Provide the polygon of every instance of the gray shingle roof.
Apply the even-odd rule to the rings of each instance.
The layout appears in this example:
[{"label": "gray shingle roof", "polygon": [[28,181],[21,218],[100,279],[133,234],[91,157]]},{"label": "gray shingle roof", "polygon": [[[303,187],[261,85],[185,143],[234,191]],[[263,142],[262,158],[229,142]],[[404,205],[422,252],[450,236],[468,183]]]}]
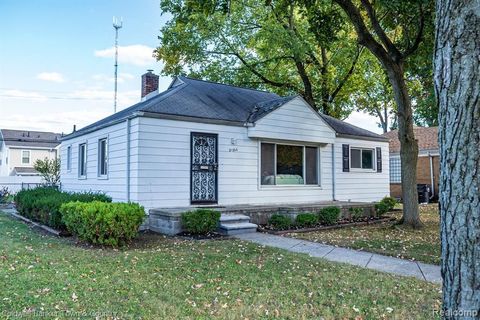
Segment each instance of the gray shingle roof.
[{"label": "gray shingle roof", "polygon": [[[101,127],[121,121],[137,112],[141,112],[174,116],[242,123],[249,122],[254,122],[281,106],[296,96],[281,97],[273,93],[200,80],[180,76],[175,79],[167,90],[145,101],[141,102],[85,127],[67,136],[66,140]],[[356,135],[383,139],[384,138],[366,130],[348,124],[330,117],[324,116],[329,125],[340,134]]]},{"label": "gray shingle roof", "polygon": [[22,130],[0,129],[1,132],[0,139],[4,141],[7,146],[35,147],[42,148],[54,148],[60,144],[61,135],[56,133],[50,132],[31,131],[27,130]]},{"label": "gray shingle roof", "polygon": [[385,141],[389,140],[384,137],[367,130],[345,122],[324,114],[320,114],[323,119],[336,131],[336,133],[340,135],[351,136],[365,137],[378,140]]}]

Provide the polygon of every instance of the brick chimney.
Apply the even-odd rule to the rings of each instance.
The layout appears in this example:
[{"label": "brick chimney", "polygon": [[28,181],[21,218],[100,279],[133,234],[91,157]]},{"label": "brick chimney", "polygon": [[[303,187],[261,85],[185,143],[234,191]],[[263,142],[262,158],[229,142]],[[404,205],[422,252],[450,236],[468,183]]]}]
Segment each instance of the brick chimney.
[{"label": "brick chimney", "polygon": [[154,74],[152,70],[147,70],[147,73],[143,74],[142,77],[141,97],[142,99],[147,95],[150,93],[158,90],[159,78],[159,76]]}]

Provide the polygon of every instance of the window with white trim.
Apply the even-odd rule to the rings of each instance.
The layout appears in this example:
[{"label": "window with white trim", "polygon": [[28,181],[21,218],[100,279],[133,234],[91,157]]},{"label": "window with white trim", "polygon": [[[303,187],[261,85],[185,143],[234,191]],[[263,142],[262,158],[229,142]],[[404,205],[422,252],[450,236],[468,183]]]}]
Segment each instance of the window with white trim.
[{"label": "window with white trim", "polygon": [[369,169],[374,170],[374,166],[375,158],[374,149],[353,148],[353,146],[350,150],[350,167],[354,169]]},{"label": "window with white trim", "polygon": [[391,157],[389,161],[390,177],[390,183],[401,183],[401,161],[400,157]]},{"label": "window with white trim", "polygon": [[108,173],[108,149],[107,138],[103,138],[98,140],[98,175],[101,177],[106,177]]},{"label": "window with white trim", "polygon": [[268,143],[261,143],[261,185],[319,185],[319,163],[318,148],[309,146]]},{"label": "window with white trim", "polygon": [[26,165],[30,164],[30,151],[28,150],[22,150],[22,164],[28,164]]},{"label": "window with white trim", "polygon": [[87,145],[84,143],[79,145],[79,153],[78,151],[79,157],[79,161],[78,159],[79,167],[78,165],[79,171],[79,176],[80,178],[84,178],[86,177],[87,169]]}]

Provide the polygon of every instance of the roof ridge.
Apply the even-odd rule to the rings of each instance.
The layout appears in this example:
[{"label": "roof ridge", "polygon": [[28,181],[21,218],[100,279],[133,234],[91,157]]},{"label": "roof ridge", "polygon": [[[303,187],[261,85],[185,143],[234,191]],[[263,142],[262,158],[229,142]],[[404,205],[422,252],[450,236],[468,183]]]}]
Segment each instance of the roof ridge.
[{"label": "roof ridge", "polygon": [[263,93],[274,94],[280,97],[282,97],[281,96],[275,93],[264,90],[255,89],[253,88],[243,87],[236,85],[221,83],[209,80],[199,79],[189,77],[181,75],[177,77],[185,78],[189,80],[190,80],[209,83],[219,85],[231,87],[241,89],[254,91]]}]

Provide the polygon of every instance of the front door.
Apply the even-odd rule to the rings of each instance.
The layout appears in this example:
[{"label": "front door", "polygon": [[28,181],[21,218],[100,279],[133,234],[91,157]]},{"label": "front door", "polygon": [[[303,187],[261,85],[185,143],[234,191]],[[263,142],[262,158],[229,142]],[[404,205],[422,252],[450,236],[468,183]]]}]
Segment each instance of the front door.
[{"label": "front door", "polygon": [[217,149],[218,141],[218,134],[202,133],[191,133],[191,204],[212,204],[217,203],[217,193],[218,177],[217,172],[218,166],[217,161],[218,153]]}]

